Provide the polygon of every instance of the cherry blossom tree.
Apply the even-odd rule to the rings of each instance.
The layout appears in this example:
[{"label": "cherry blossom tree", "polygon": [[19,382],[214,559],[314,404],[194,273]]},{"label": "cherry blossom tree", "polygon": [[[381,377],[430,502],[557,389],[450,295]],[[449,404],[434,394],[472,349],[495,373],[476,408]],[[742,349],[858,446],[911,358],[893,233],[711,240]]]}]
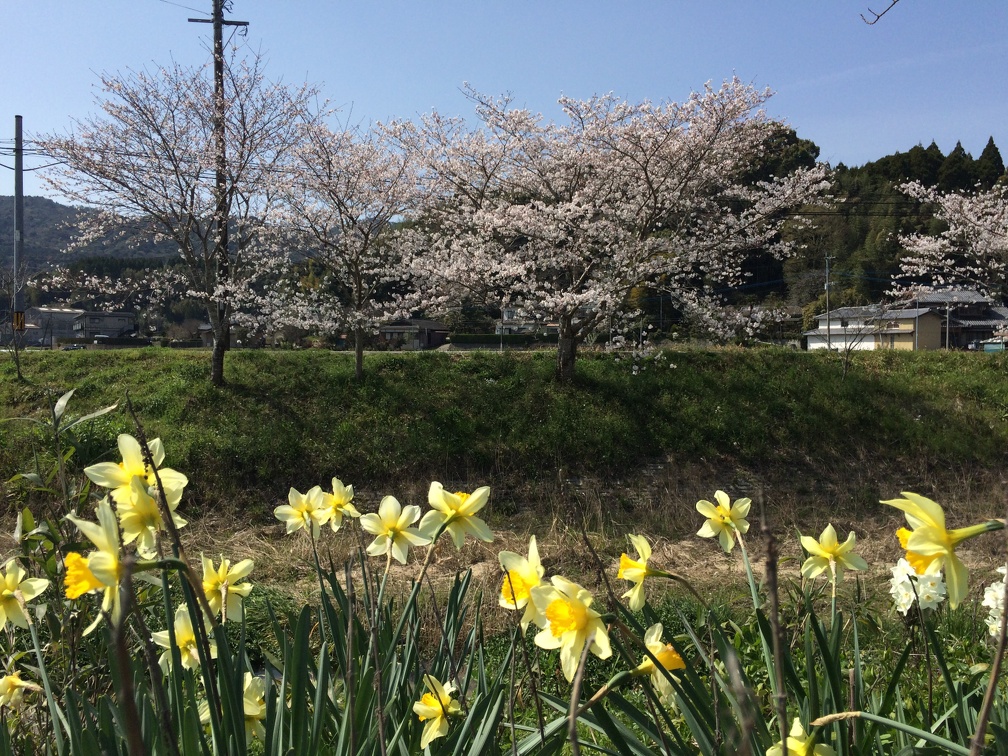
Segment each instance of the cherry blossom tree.
[{"label": "cherry blossom tree", "polygon": [[788,249],[777,237],[790,212],[826,189],[826,170],[821,166],[759,181],[744,182],[742,178],[780,127],[760,110],[769,94],[735,80],[694,93],[684,103],[630,103],[610,95],[586,100],[560,99],[567,121],[558,125],[509,102],[469,91],[481,124],[471,129],[462,119],[430,114],[418,124],[398,122],[389,131],[422,160],[429,195],[421,226],[427,231],[426,247],[415,261],[415,271],[435,289],[511,303],[528,316],[558,327],[557,377],[571,380],[578,347],[595,329],[625,307],[630,290],[641,283],[668,288],[686,304],[700,303],[716,282],[720,286],[740,281],[744,256],[755,249],[782,254]]},{"label": "cherry blossom tree", "polygon": [[97,100],[102,113],[76,122],[68,134],[46,136],[37,141],[36,148],[59,161],[45,176],[50,186],[69,200],[98,210],[82,215],[81,244],[115,233],[133,232],[142,238],[175,243],[182,259],[188,295],[204,301],[215,339],[211,362],[211,380],[216,386],[223,383],[224,354],[229,345],[231,320],[251,285],[282,252],[266,247],[262,232],[275,204],[268,178],[283,167],[297,138],[298,125],[316,118],[311,108],[317,92],[309,86],[292,87],[267,81],[259,55],[236,60],[234,54],[225,74],[227,175],[226,188],[230,241],[226,264],[221,264],[219,242],[214,223],[216,204],[214,194],[215,145],[213,136],[214,90],[210,65],[194,68],[177,64],[154,71],[140,70],[101,77],[102,93]]},{"label": "cherry blossom tree", "polygon": [[404,312],[407,300],[408,268],[404,265],[403,240],[394,226],[419,203],[418,179],[411,154],[396,148],[379,130],[363,131],[358,128],[331,129],[318,123],[303,127],[290,172],[281,177],[277,194],[283,198],[282,222],[296,244],[313,263],[314,276],[286,293],[296,295],[293,308],[288,300],[286,320],[317,331],[345,329],[354,336],[355,370],[358,379],[362,378],[365,337],[385,321]]},{"label": "cherry blossom tree", "polygon": [[933,207],[936,219],[946,225],[946,229],[935,235],[915,234],[899,237],[906,253],[901,262],[901,273],[894,287],[898,291],[908,291],[922,286],[948,288],[968,287],[978,289],[1003,302],[1008,298],[1008,185],[998,184],[988,191],[973,193],[957,192],[943,193],[916,182],[900,187],[904,193]]}]

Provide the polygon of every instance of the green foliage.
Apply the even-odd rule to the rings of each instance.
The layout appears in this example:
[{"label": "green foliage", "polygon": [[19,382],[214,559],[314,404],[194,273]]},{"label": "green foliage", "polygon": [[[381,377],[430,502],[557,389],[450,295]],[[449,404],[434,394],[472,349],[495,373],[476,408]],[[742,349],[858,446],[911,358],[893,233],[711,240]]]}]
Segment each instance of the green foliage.
[{"label": "green foliage", "polygon": [[[142,350],[26,354],[26,370],[34,383],[17,384],[9,364],[0,365],[0,404],[10,416],[38,413],[51,386],[58,393],[76,385],[75,401],[98,407],[132,396],[153,437],[171,433],[170,466],[187,470],[193,480],[191,506],[237,508],[251,515],[268,513],[292,486],[342,473],[360,487],[391,488],[416,480],[461,476],[510,487],[522,481],[553,480],[559,468],[571,474],[624,477],[653,459],[705,459],[767,471],[796,466],[811,480],[840,485],[848,467],[868,458],[923,471],[939,459],[943,468],[967,472],[1002,469],[1008,461],[1008,384],[1003,379],[1007,356],[970,353],[858,353],[846,380],[829,355],[776,350],[681,351],[667,354],[674,367],[649,369],[636,375],[609,356],[585,353],[572,386],[553,381],[553,355],[506,353],[374,355],[362,382],[354,381],[351,357],[322,351],[234,351],[228,361],[228,386],[216,390],[206,381],[207,365],[203,355],[151,348]],[[115,435],[129,429],[126,416],[116,413],[78,430],[78,451],[69,464],[86,465],[115,455]],[[7,469],[31,469],[33,454],[48,454],[46,445],[24,424],[0,423],[0,460]],[[868,490],[866,504],[888,492]]]},{"label": "green foliage", "polygon": [[833,207],[812,213],[813,227],[796,231],[795,240],[804,247],[782,267],[790,305],[810,308],[815,315],[826,311],[823,293],[825,255],[831,256],[831,307],[879,302],[891,287],[893,277],[899,273],[903,251],[898,242],[899,234],[936,233],[930,209],[901,193],[899,185],[916,181],[928,187],[937,187],[944,192],[989,189],[1004,176],[1005,168],[997,147],[992,138],[976,161],[959,143],[946,157],[933,141],[927,148],[918,145],[905,152],[898,152],[857,167],[837,166],[832,193],[836,201]]}]

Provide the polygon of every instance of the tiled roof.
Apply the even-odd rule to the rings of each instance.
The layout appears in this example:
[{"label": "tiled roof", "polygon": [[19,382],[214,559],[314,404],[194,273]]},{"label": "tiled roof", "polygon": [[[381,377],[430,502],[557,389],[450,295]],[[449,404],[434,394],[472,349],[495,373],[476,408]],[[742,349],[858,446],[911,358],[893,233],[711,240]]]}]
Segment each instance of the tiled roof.
[{"label": "tiled roof", "polygon": [[992,301],[989,298],[977,291],[973,290],[935,290],[937,291],[923,292],[915,297],[915,301],[922,303],[941,304],[971,304],[988,303]]},{"label": "tiled roof", "polygon": [[844,307],[817,316],[821,321],[829,316],[834,320],[838,318],[852,319],[857,318],[882,319],[897,319],[918,317],[932,311],[932,308],[920,307],[916,308],[888,309],[875,305],[868,306]]}]

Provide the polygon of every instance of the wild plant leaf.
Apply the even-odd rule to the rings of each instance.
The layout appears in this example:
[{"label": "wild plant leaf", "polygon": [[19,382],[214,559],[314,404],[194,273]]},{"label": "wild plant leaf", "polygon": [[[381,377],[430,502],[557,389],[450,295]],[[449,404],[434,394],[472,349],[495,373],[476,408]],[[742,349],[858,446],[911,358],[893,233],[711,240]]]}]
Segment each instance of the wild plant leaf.
[{"label": "wild plant leaf", "polygon": [[[782,672],[784,680],[785,689],[794,692],[800,699],[804,698],[804,690],[790,653],[789,647],[782,643]],[[773,641],[773,633],[771,624],[762,610],[756,610],[756,617],[759,627],[761,639],[764,646],[772,649]],[[764,657],[764,661],[769,661],[766,667],[771,683],[771,692],[776,689],[776,679],[772,654],[770,658]]]},{"label": "wild plant leaf", "polygon": [[970,750],[966,747],[942,737],[932,732],[918,728],[904,722],[862,711],[856,714],[860,717],[908,735],[916,739],[943,749],[948,753],[956,754],[960,756],[969,756]]},{"label": "wild plant leaf", "polygon": [[[806,597],[807,621],[813,632],[816,641],[821,666],[825,674],[834,712],[844,710],[843,687],[840,678],[840,667],[839,658],[834,654],[833,645],[827,637],[822,625],[814,611],[810,602]],[[822,706],[826,706],[825,700]]]},{"label": "wild plant leaf", "polygon": [[41,476],[35,473],[17,473],[9,479],[9,482],[13,483],[19,480],[26,480],[34,485],[41,492],[53,494],[57,492],[51,489],[45,488],[45,484]]},{"label": "wild plant leaf", "polygon": [[601,730],[608,736],[617,754],[632,756],[658,756],[657,752],[646,746],[626,725],[610,716],[604,707],[599,706],[585,713],[579,720],[591,726]]},{"label": "wild plant leaf", "polygon": [[65,411],[67,404],[74,393],[75,389],[71,389],[59,398],[53,407],[52,412],[57,426]]},{"label": "wild plant leaf", "polygon": [[71,430],[75,427],[83,423],[112,412],[118,408],[118,404],[114,404],[83,416],[74,420],[66,426],[62,428],[62,432],[67,432]]},{"label": "wild plant leaf", "polygon": [[971,725],[971,718],[966,706],[965,697],[961,695],[961,691],[949,668],[942,650],[942,644],[930,623],[924,621],[923,626],[928,639],[928,646],[939,668],[949,694],[955,702],[956,724],[958,725],[960,738],[967,739],[974,729]]}]

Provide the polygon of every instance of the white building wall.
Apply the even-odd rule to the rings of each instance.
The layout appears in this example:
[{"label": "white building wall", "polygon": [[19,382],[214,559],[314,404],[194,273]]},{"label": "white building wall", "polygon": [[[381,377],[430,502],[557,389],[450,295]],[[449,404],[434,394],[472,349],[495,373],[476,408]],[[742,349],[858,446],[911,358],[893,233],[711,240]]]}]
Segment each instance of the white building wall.
[{"label": "white building wall", "polygon": [[869,351],[877,349],[875,333],[871,332],[859,332],[849,331],[845,333],[842,329],[833,329],[829,335],[824,328],[821,333],[807,334],[807,350],[831,348],[835,350],[842,350]]}]

